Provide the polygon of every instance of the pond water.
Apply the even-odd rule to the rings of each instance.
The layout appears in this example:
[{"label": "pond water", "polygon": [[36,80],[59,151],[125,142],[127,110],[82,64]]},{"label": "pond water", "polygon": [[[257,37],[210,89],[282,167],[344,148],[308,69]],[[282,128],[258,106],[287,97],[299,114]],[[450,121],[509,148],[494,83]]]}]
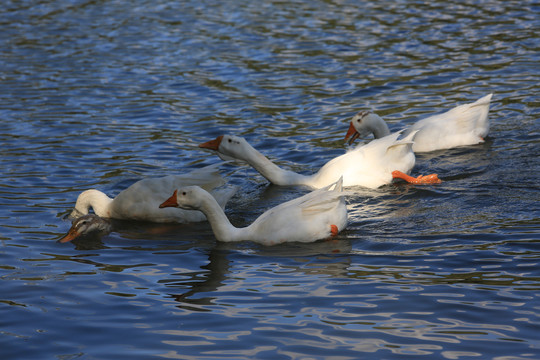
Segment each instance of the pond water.
[{"label": "pond water", "polygon": [[[538,84],[540,80],[540,7],[534,1],[289,1],[39,1],[4,1],[0,7],[0,148],[0,358],[5,359],[357,359],[361,358],[540,359],[540,187],[538,182],[540,147]],[[220,160],[196,145],[226,133],[244,136],[253,146],[284,168],[308,174],[347,149],[343,139],[351,117],[362,108],[376,110],[395,131],[421,118],[474,100],[493,92],[490,114],[491,132],[485,144],[419,154],[413,174],[438,173],[444,182],[432,186],[388,185],[375,190],[358,188],[348,200],[349,226],[335,240],[267,247],[248,242],[225,244],[216,242],[208,223],[165,225],[123,222],[104,238],[65,244],[55,243],[71,226],[66,218],[81,191],[95,187],[113,196],[139,179],[186,172]],[[272,186],[250,167],[227,164],[221,167],[228,181],[241,189],[227,206],[227,214],[236,226],[247,225],[266,209],[307,192],[305,188]]]}]

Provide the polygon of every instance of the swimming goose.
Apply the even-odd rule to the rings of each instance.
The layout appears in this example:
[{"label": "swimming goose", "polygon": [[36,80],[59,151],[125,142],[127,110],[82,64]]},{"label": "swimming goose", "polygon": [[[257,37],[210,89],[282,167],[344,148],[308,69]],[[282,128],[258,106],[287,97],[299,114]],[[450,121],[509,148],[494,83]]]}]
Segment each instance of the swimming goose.
[{"label": "swimming goose", "polygon": [[99,236],[107,234],[112,231],[112,226],[110,222],[106,219],[100,217],[94,214],[87,214],[75,220],[66,235],[61,238],[57,242],[63,243],[68,242],[80,237],[85,236]]},{"label": "swimming goose", "polygon": [[260,216],[249,226],[242,228],[236,228],[230,222],[224,212],[213,197],[206,191],[197,186],[190,186],[177,189],[170,198],[163,202],[159,207],[180,207],[184,209],[196,209],[202,211],[206,216],[218,241],[230,242],[250,240],[265,245],[273,245],[285,242],[310,242],[336,235],[347,226],[347,210],[342,189],[342,177],[336,183],[311,192],[303,196],[281,204],[267,211]]},{"label": "swimming goose", "polygon": [[[412,148],[414,152],[425,152],[442,149],[447,149],[459,146],[479,144],[483,142],[489,131],[489,124],[488,115],[492,93],[481,98],[475,102],[458,106],[444,113],[428,117],[419,121],[405,130],[405,136],[414,131],[418,131]],[[359,137],[365,137],[372,133],[376,139],[389,135],[390,131],[385,121],[378,115],[368,111],[361,111],[352,118],[345,140],[351,137],[349,145]]]},{"label": "swimming goose", "polygon": [[[304,175],[280,168],[250,145],[244,138],[232,135],[222,135],[213,140],[200,144],[199,147],[214,150],[223,160],[232,158],[244,161],[249,164],[270,182],[277,185],[304,185],[314,188],[321,188],[333,183],[343,176],[343,186],[362,186],[370,188],[376,188],[392,182],[393,177],[392,172],[397,171],[401,178],[410,172],[415,163],[415,156],[411,149],[416,132],[412,132],[405,138],[398,140],[400,133],[393,134],[360,146],[348,152],[329,161],[316,173],[312,175]],[[429,183],[438,182],[432,178],[416,178],[417,183]]]},{"label": "swimming goose", "polygon": [[69,216],[75,218],[88,214],[91,207],[98,217],[108,218],[138,220],[162,223],[173,222],[181,223],[206,221],[206,217],[201,212],[176,209],[168,209],[162,210],[158,209],[161,199],[179,187],[189,185],[198,185],[211,192],[222,208],[234,194],[237,188],[231,187],[216,189],[225,183],[216,168],[221,164],[215,164],[180,175],[173,175],[157,178],[151,178],[140,180],[121,192],[113,199],[97,189],[86,190],[79,195],[76,202],[75,208]]}]

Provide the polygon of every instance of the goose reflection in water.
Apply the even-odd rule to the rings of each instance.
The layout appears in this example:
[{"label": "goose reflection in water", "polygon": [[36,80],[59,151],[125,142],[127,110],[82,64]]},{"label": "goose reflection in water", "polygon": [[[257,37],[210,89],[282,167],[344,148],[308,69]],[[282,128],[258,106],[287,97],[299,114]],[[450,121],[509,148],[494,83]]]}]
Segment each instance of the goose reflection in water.
[{"label": "goose reflection in water", "polygon": [[[222,288],[230,286],[231,273],[238,273],[238,262],[233,259],[238,253],[239,243],[226,243],[216,242],[215,246],[208,250],[208,264],[201,266],[201,271],[186,273],[171,274],[169,279],[160,279],[159,283],[164,284],[167,288],[178,289],[168,293],[168,297],[173,299],[178,303],[177,307],[184,310],[204,312],[213,311],[205,307],[213,306],[219,297],[218,292]],[[350,241],[343,239],[337,240],[327,240],[311,243],[307,246],[302,243],[288,243],[271,247],[254,244],[256,249],[249,250],[264,258],[273,257],[280,259],[296,258],[300,263],[299,265],[282,265],[283,270],[292,273],[298,272],[316,276],[339,278],[347,277],[352,262],[349,256],[335,256],[336,252],[346,254],[353,250]],[[258,271],[256,267],[249,266],[245,268],[245,275],[239,275],[238,279],[247,279],[251,277],[249,272]],[[292,277],[289,281],[295,281]],[[233,272],[230,268],[235,268]],[[261,279],[257,281],[267,281]]]}]

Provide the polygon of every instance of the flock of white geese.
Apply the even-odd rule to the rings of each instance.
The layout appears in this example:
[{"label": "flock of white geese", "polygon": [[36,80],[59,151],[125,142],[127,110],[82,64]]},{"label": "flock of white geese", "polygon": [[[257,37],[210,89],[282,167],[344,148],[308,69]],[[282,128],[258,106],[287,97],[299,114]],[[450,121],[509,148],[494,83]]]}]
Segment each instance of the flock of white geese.
[{"label": "flock of white geese", "polygon": [[349,139],[349,144],[372,133],[375,139],[366,144],[362,144],[329,161],[312,175],[303,175],[279,167],[250,145],[244,138],[232,135],[223,135],[198,146],[215,151],[223,160],[237,159],[246,162],[270,182],[277,185],[302,185],[314,188],[312,192],[272,208],[265,212],[247,227],[237,228],[230,223],[224,211],[226,204],[236,191],[237,187],[227,186],[218,169],[220,164],[215,164],[180,175],[143,179],[122,191],[113,199],[96,189],[86,190],[79,195],[70,217],[75,219],[67,234],[57,241],[67,242],[89,234],[106,233],[112,230],[109,219],[141,220],[161,223],[174,222],[179,223],[208,221],[218,241],[230,242],[247,240],[266,245],[273,245],[285,242],[310,242],[335,236],[347,226],[347,209],[344,197],[351,193],[342,187],[361,186],[373,189],[388,184],[397,178],[416,184],[431,184],[440,182],[436,174],[414,177],[409,175],[415,163],[415,152],[424,152],[482,143],[489,132],[488,114],[492,93],[472,103],[458,106],[444,113],[428,117],[403,130],[392,134],[383,119],[370,111],[361,111],[352,118],[345,140]]}]

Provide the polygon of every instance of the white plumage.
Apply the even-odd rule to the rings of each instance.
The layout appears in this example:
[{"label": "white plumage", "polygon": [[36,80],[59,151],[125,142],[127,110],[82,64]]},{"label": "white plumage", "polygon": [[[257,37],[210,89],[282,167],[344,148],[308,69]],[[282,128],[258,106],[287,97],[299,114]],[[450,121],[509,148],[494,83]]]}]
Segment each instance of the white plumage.
[{"label": "white plumage", "polygon": [[159,204],[177,188],[189,185],[199,185],[212,193],[221,207],[225,207],[226,203],[236,193],[236,188],[230,187],[218,188],[225,183],[217,169],[220,164],[215,164],[180,175],[173,175],[157,178],[151,178],[140,180],[121,192],[113,199],[97,189],[86,190],[78,196],[75,207],[70,216],[73,218],[88,214],[90,207],[99,217],[132,220],[141,220],[161,223],[172,222],[184,223],[189,222],[197,222],[207,220],[201,212],[178,209],[159,209]]},{"label": "white plumage", "polygon": [[198,145],[201,147],[217,151],[218,155],[226,160],[232,158],[244,161],[249,164],[270,182],[277,185],[305,185],[314,188],[321,188],[333,183],[343,176],[343,186],[362,186],[370,188],[376,188],[392,182],[392,172],[397,170],[406,174],[410,173],[415,163],[415,156],[411,148],[416,132],[412,132],[403,139],[398,139],[399,133],[393,134],[360,146],[341,155],[329,161],[316,173],[312,175],[304,175],[280,168],[250,145],[244,138],[231,135],[222,135],[214,140]]},{"label": "white plumage", "polygon": [[219,241],[228,242],[249,240],[266,245],[273,245],[286,242],[309,242],[335,235],[347,226],[347,210],[342,189],[342,178],[336,183],[309,193],[303,196],[281,204],[267,211],[260,216],[250,225],[244,228],[237,228],[232,225],[223,211],[216,201],[208,192],[197,186],[180,187],[170,198],[159,207],[180,207],[184,209],[195,209],[200,210],[206,215],[216,237]]},{"label": "white plumage", "polygon": [[[414,152],[424,152],[482,143],[489,132],[489,124],[488,115],[492,93],[472,103],[461,105],[441,114],[431,116],[421,120],[404,130],[404,136],[415,131],[418,131],[412,148]],[[351,137],[350,144],[358,137],[365,137],[373,132],[375,138],[381,138],[389,135],[390,131],[385,121],[376,114],[366,111],[361,111],[355,115],[351,121],[345,140]]]}]

